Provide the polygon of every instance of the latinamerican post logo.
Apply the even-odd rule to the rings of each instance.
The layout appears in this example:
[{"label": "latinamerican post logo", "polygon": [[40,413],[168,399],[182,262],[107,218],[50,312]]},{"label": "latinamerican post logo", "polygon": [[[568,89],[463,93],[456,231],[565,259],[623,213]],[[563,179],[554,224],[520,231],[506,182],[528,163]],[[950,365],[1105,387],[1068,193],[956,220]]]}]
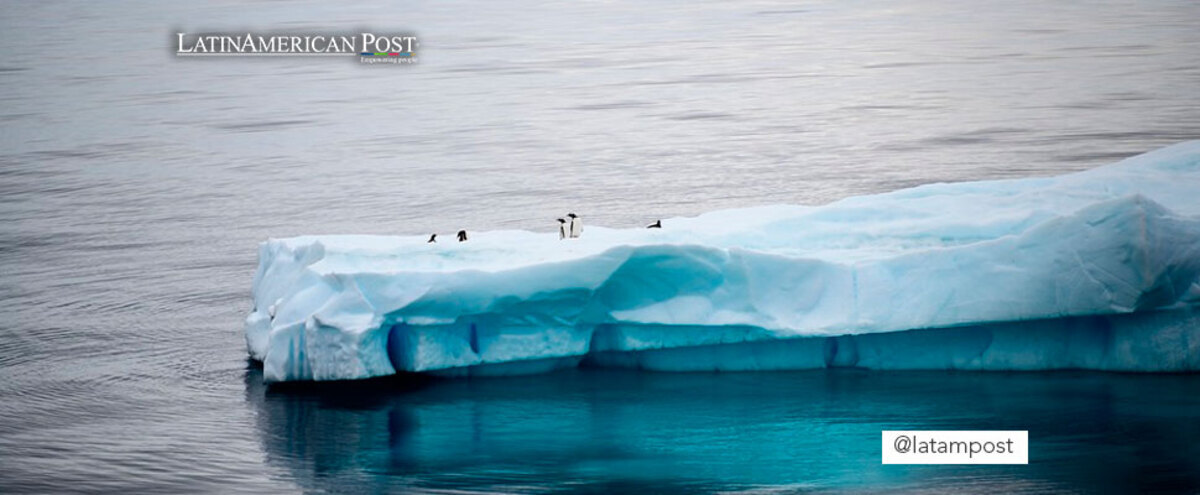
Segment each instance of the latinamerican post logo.
[{"label": "latinamerican post logo", "polygon": [[389,63],[394,64],[412,64],[418,61],[417,50],[421,44],[414,34],[379,34],[367,32],[354,34],[271,34],[240,33],[236,34],[210,33],[192,34],[178,31],[175,35],[175,55],[179,57],[357,57],[360,63],[369,64]]}]

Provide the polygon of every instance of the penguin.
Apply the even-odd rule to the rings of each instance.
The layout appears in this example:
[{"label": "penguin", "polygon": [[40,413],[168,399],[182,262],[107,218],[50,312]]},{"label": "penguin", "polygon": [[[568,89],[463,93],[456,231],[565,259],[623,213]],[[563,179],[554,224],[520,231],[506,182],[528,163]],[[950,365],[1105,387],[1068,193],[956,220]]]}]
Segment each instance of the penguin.
[{"label": "penguin", "polygon": [[434,243],[438,242],[436,240],[437,235],[435,232],[433,235],[432,233],[427,243]]},{"label": "penguin", "polygon": [[656,222],[652,224],[647,226],[646,228],[651,229],[658,228],[662,228],[661,220],[656,220]]},{"label": "penguin", "polygon": [[570,217],[569,234],[570,238],[577,238],[581,236],[582,230],[582,219],[573,213],[569,213],[567,217]]},{"label": "penguin", "polygon": [[457,238],[459,242],[463,242],[467,240],[468,240],[467,232],[464,230],[460,230],[457,234]]},{"label": "penguin", "polygon": [[556,220],[560,223],[559,228],[560,240],[567,238],[567,226],[566,222],[563,218],[559,218]]}]

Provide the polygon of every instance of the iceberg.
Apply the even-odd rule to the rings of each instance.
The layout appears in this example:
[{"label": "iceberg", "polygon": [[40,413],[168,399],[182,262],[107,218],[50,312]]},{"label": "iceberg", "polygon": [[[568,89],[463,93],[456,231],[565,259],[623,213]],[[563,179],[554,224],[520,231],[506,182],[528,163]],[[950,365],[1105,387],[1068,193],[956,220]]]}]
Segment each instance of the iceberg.
[{"label": "iceberg", "polygon": [[1063,176],[926,185],[882,194],[853,197],[822,206],[761,206],[664,220],[662,229],[612,229],[591,225],[580,239],[559,240],[557,232],[499,231],[474,233],[469,242],[428,244],[423,236],[306,236],[262,242],[245,333],[250,357],[262,362],[266,382],[360,379],[409,372],[454,376],[533,373],[577,365],[614,366],[670,371],[730,371],[822,368],[1016,370],[1083,369],[1154,372],[1200,371],[1200,140],[1164,148],[1103,167]]}]

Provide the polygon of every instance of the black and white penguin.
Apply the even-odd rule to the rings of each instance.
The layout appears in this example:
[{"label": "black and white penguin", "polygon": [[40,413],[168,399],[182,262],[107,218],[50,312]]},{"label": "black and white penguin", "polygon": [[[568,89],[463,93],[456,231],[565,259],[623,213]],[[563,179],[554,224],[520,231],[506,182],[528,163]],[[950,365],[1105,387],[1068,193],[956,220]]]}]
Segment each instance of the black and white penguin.
[{"label": "black and white penguin", "polygon": [[438,242],[436,240],[437,235],[435,232],[433,235],[432,233],[427,243],[434,243]]},{"label": "black and white penguin", "polygon": [[566,221],[562,218],[558,218],[559,226],[560,240],[567,238],[567,225]]},{"label": "black and white penguin", "polygon": [[569,237],[574,238],[579,238],[582,232],[582,219],[573,213],[569,213],[567,217],[570,217],[569,233]]},{"label": "black and white penguin", "polygon": [[464,230],[460,230],[457,234],[457,238],[459,242],[463,242],[467,240],[468,240],[467,232]]},{"label": "black and white penguin", "polygon": [[656,222],[647,226],[646,228],[651,229],[658,228],[662,228],[661,220],[656,220]]}]

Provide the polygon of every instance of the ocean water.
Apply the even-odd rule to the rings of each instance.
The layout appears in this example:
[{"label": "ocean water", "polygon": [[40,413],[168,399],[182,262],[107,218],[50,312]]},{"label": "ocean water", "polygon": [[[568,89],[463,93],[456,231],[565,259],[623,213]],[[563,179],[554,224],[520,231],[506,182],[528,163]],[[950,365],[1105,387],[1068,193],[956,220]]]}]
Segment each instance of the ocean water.
[{"label": "ocean water", "polygon": [[[1200,377],[1083,373],[885,373],[833,372],[673,375],[586,370],[523,378],[420,382],[404,380],[331,390],[267,390],[246,355],[242,333],[258,241],[307,233],[421,234],[511,228],[554,231],[556,217],[573,210],[592,224],[620,227],[729,207],[776,203],[813,204],[932,182],[1050,175],[1085,169],[1200,135],[1200,3],[1192,1],[1099,2],[867,2],[516,2],[494,3],[68,2],[6,3],[0,10],[0,491],[258,492],[577,492],[1077,491],[1081,493],[1200,490]],[[336,59],[179,59],[171,55],[174,31],[359,31],[415,30],[421,41],[419,65],[374,67]],[[1030,466],[880,466],[880,429],[1029,429]]]}]

